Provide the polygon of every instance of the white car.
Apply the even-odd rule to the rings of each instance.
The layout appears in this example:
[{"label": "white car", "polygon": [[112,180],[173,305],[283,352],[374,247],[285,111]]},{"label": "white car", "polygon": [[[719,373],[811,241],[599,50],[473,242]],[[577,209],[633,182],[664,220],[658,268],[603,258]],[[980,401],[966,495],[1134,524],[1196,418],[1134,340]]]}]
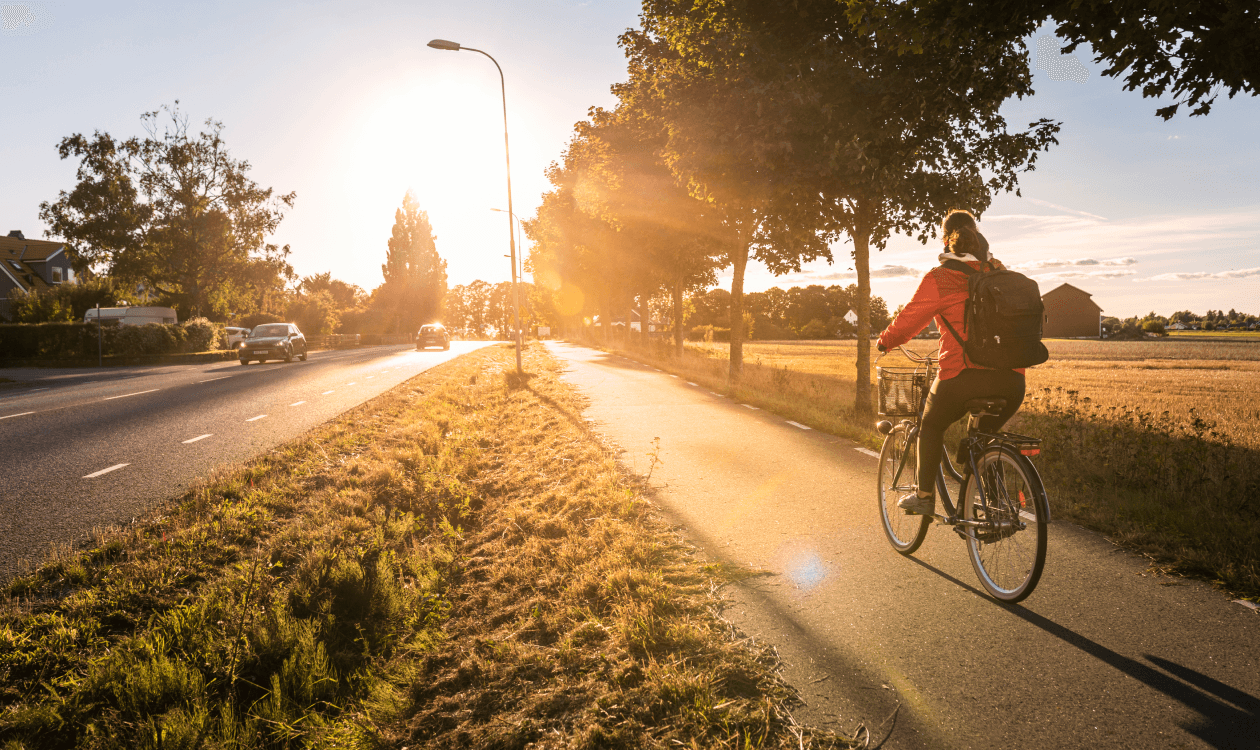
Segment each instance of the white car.
[{"label": "white car", "polygon": [[250,329],[241,327],[232,327],[230,326],[225,328],[227,337],[227,345],[229,349],[235,349],[249,337],[250,333]]}]

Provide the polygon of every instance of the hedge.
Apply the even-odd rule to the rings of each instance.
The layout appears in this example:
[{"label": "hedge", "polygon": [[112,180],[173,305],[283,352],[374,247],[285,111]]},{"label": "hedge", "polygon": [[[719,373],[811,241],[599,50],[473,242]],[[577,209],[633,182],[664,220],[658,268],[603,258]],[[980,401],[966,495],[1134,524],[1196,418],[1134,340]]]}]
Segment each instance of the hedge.
[{"label": "hedge", "polygon": [[[103,355],[142,356],[199,352],[227,348],[223,326],[203,318],[194,318],[182,324],[130,326],[102,325],[99,330],[101,349]],[[0,324],[0,359],[26,359],[79,360],[96,358],[98,351],[98,327],[96,323],[55,322],[34,324]]]}]

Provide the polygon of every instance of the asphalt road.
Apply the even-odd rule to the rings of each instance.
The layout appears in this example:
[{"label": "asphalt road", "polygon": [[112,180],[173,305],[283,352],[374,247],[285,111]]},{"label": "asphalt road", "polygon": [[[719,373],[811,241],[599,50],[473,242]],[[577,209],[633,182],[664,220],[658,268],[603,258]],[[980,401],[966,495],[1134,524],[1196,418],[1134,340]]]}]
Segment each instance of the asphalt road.
[{"label": "asphalt road", "polygon": [[[756,640],[774,646],[786,662],[784,674],[807,701],[797,719],[851,733],[864,724],[886,748],[1260,748],[1260,615],[1202,584],[1152,575],[1144,561],[1069,523],[1051,523],[1046,572],[1032,596],[1021,605],[1000,605],[981,592],[961,541],[948,528],[934,527],[916,555],[905,558],[890,549],[879,524],[875,492],[877,458],[848,441],[810,430],[629,360],[558,342],[550,348],[569,363],[566,377],[591,400],[585,415],[633,471],[648,472],[659,505],[708,556],[762,569],[770,573],[724,589],[732,601],[725,615]],[[654,438],[660,439],[657,465],[649,456]]]},{"label": "asphalt road", "polygon": [[219,465],[248,459],[348,410],[435,365],[485,345],[481,342],[453,342],[450,351],[420,351],[398,346],[311,353],[307,362],[252,364],[246,367],[234,362],[179,366],[64,370],[0,369],[0,377],[19,382],[0,385],[0,581],[28,562],[39,562],[53,544],[74,542],[99,527],[126,522],[158,502],[168,500]]}]

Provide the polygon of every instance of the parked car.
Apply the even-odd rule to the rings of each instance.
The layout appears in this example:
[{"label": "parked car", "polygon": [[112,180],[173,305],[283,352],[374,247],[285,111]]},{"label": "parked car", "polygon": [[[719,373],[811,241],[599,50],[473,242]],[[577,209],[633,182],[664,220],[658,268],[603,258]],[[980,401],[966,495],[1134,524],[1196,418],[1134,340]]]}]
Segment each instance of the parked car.
[{"label": "parked car", "polygon": [[225,329],[227,337],[227,344],[228,348],[237,348],[250,336],[250,329],[241,327],[235,327],[229,326]]},{"label": "parked car", "polygon": [[419,331],[416,338],[416,350],[419,351],[427,348],[431,346],[440,347],[444,350],[449,350],[450,346],[450,338],[448,333],[442,324],[428,324],[422,326]]},{"label": "parked car", "polygon": [[239,348],[239,358],[242,365],[248,365],[253,359],[263,363],[269,359],[290,362],[295,355],[303,361],[307,360],[307,341],[296,325],[291,323],[273,323],[260,325],[254,328]]}]

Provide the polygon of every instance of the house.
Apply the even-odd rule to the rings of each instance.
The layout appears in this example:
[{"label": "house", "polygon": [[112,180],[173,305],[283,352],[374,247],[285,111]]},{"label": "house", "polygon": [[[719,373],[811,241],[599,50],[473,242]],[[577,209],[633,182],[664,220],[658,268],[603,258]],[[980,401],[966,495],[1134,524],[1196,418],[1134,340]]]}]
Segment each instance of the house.
[{"label": "house", "polygon": [[19,289],[29,292],[43,290],[74,279],[70,256],[74,249],[62,242],[26,239],[20,230],[14,230],[4,237],[0,237],[0,316],[7,318],[9,314],[9,298],[13,291]]},{"label": "house", "polygon": [[1168,326],[1166,330],[1191,330],[1191,326],[1188,325],[1182,322],[1177,322]]},{"label": "house", "polygon": [[1043,335],[1048,338],[1100,338],[1102,334],[1101,323],[1103,309],[1091,299],[1092,295],[1069,284],[1065,283],[1042,295],[1044,315]]}]

